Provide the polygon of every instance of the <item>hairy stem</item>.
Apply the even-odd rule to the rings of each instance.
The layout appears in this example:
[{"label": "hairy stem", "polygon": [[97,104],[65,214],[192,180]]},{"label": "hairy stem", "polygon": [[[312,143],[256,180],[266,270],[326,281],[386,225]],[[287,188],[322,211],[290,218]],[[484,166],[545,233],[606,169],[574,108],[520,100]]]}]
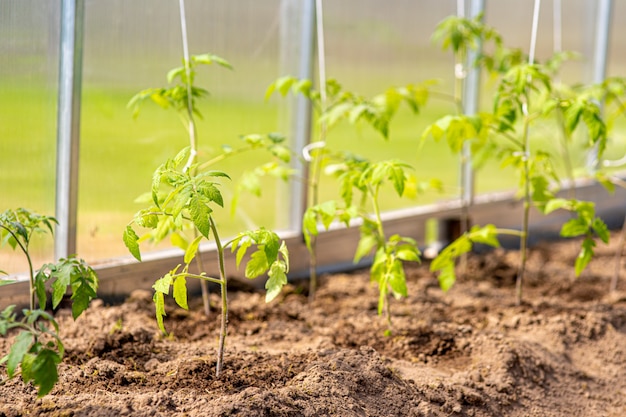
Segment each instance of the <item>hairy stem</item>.
[{"label": "hairy stem", "polygon": [[225,270],[224,249],[221,243],[217,229],[217,228],[212,217],[210,217],[210,224],[213,235],[215,239],[217,249],[221,284],[221,299],[222,303],[221,322],[216,369],[216,377],[219,377],[223,367],[223,361],[225,345],[225,340],[227,335],[228,319],[228,309],[227,286],[227,278]]},{"label": "hairy stem", "polygon": [[529,120],[527,114],[527,103],[524,104],[525,113],[523,133],[524,143],[523,168],[524,191],[523,204],[522,233],[520,237],[520,263],[516,281],[516,302],[518,306],[522,303],[523,283],[526,268],[528,245],[529,217],[531,204],[530,173],[530,159],[529,136]]},{"label": "hairy stem", "polygon": [[30,308],[31,310],[35,309],[36,299],[35,278],[34,274],[34,270],[32,262],[28,249],[28,241],[26,241],[26,245],[25,247],[15,234],[10,229],[3,225],[0,225],[0,228],[4,229],[11,235],[26,257],[29,268],[29,283],[30,301]]}]

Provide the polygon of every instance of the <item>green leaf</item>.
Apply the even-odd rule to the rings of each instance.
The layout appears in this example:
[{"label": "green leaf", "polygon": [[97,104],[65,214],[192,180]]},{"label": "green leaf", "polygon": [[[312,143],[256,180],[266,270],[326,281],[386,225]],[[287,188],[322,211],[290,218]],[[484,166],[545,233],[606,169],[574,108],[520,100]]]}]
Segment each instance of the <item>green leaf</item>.
[{"label": "green leaf", "polygon": [[250,279],[256,278],[261,275],[267,271],[269,267],[267,257],[263,250],[258,250],[252,253],[251,258],[248,262],[246,266],[245,272],[245,276]]},{"label": "green leaf", "polygon": [[449,262],[439,270],[438,281],[439,279],[440,288],[445,292],[449,290],[454,284],[456,280],[455,270],[454,263]]},{"label": "green leaf", "polygon": [[401,245],[396,249],[395,253],[397,258],[403,261],[420,262],[420,252],[417,246],[411,245]]},{"label": "green leaf", "polygon": [[565,199],[561,198],[555,198],[550,200],[546,203],[546,204],[544,208],[544,214],[548,214],[559,209],[570,209],[571,205],[571,204],[570,200]]},{"label": "green leaf", "polygon": [[33,335],[30,331],[22,330],[16,337],[12,345],[11,346],[7,361],[7,374],[9,378],[13,378],[18,365],[21,363],[24,356],[30,349],[34,341]]},{"label": "green leaf", "polygon": [[139,261],[141,261],[141,256],[138,243],[139,238],[131,226],[127,226],[124,232],[123,237],[123,241],[125,245],[132,255]]},{"label": "green leaf", "polygon": [[155,306],[155,310],[157,323],[159,328],[164,334],[167,333],[164,326],[163,317],[166,316],[165,307],[164,296],[163,292],[157,291],[153,294],[153,299]]},{"label": "green leaf", "polygon": [[595,241],[591,238],[587,236],[582,243],[581,249],[576,259],[575,264],[575,271],[577,278],[587,266],[593,257],[594,253]]},{"label": "green leaf", "polygon": [[396,259],[394,259],[391,266],[388,271],[386,279],[396,298],[404,297],[408,296],[408,292],[406,284],[406,278],[403,267],[402,262]]},{"label": "green leaf", "polygon": [[170,286],[172,285],[173,279],[172,274],[175,274],[176,269],[171,271],[155,282],[152,287],[157,292],[165,294],[169,294]]},{"label": "green leaf", "polygon": [[267,281],[265,286],[266,290],[266,296],[265,301],[268,302],[272,301],[281,291],[283,286],[287,284],[287,277],[286,272],[288,268],[286,263],[281,261],[275,261],[271,266],[268,274],[269,278]]},{"label": "green leaf", "polygon": [[37,296],[38,302],[40,309],[45,309],[47,302],[47,294],[46,283],[48,279],[48,275],[46,273],[46,267],[44,266],[39,270],[35,276],[35,281],[34,279],[35,287],[35,291]]},{"label": "green leaf", "polygon": [[190,243],[185,252],[184,259],[185,264],[190,264],[195,257],[198,250],[199,244],[202,239],[203,236],[198,236]]},{"label": "green leaf", "polygon": [[358,263],[363,257],[368,255],[377,245],[377,239],[374,235],[368,234],[363,234],[362,232],[353,260],[354,263]]},{"label": "green leaf", "polygon": [[248,249],[252,244],[252,241],[248,238],[247,238],[240,241],[236,256],[236,264],[238,268],[240,264]]},{"label": "green leaf", "polygon": [[591,226],[595,232],[606,245],[609,241],[610,239],[610,232],[607,225],[606,224],[601,218],[595,218],[593,221],[592,226]]},{"label": "green leaf", "polygon": [[64,263],[60,262],[62,263],[57,264],[50,276],[55,278],[52,284],[52,304],[53,308],[56,308],[62,300],[67,291],[67,289],[71,282],[70,276],[73,271],[72,264],[70,263]]},{"label": "green leaf", "polygon": [[58,375],[57,366],[62,360],[61,356],[56,351],[45,348],[38,352],[32,363],[30,371],[34,381],[34,384],[39,387],[38,393],[38,397],[42,397],[50,392],[58,380]]},{"label": "green leaf", "polygon": [[561,237],[575,237],[583,235],[586,235],[589,229],[589,225],[585,221],[580,218],[574,218],[567,221],[562,227],[560,233]]},{"label": "green leaf", "polygon": [[233,70],[233,66],[225,59],[213,54],[206,53],[204,54],[196,55],[192,56],[192,60],[198,63],[203,64],[209,65],[215,63],[225,68]]},{"label": "green leaf", "polygon": [[200,198],[195,196],[190,199],[189,205],[189,210],[191,218],[194,224],[198,230],[205,238],[209,239],[210,227],[210,220],[211,208]]},{"label": "green leaf", "polygon": [[[497,238],[498,233],[497,229],[495,225],[490,224],[482,227],[474,226],[471,230],[469,236],[470,241],[476,243],[485,244],[497,248],[501,246]],[[465,247],[467,251],[471,250],[471,247]]]},{"label": "green leaf", "polygon": [[174,279],[173,286],[173,296],[177,304],[184,309],[188,310],[187,294],[186,279],[184,275],[179,275]]}]

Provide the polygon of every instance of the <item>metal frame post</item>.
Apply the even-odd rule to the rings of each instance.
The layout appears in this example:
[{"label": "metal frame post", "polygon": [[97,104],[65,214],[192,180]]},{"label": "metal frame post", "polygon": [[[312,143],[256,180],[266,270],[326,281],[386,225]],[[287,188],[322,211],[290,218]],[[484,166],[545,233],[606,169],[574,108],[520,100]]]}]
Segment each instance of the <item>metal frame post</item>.
[{"label": "metal frame post", "polygon": [[[466,69],[466,77],[463,84],[463,110],[466,115],[473,115],[478,112],[480,92],[480,77],[481,69],[474,64],[481,51],[482,45],[479,45],[477,50],[469,50],[467,54]],[[473,201],[475,190],[475,180],[471,162],[471,153],[469,144],[465,143],[463,149],[463,153],[461,165],[461,177],[463,193],[461,197],[464,203],[469,206]],[[473,18],[484,12],[485,4],[484,0],[472,0],[470,5],[469,18]]]},{"label": "metal frame post", "polygon": [[[300,21],[298,43],[297,76],[301,79],[313,79],[316,13],[315,0],[307,0],[295,2],[291,0],[284,0],[300,6]],[[312,118],[312,107],[310,101],[301,95],[297,95],[291,102],[290,139],[294,150],[299,153],[310,142]],[[289,195],[288,222],[288,230],[297,231],[302,230],[302,218],[306,209],[308,198],[306,181],[290,181],[288,188]],[[292,167],[296,172],[297,176],[304,179],[308,177],[308,170],[299,157],[292,159]],[[284,42],[290,42],[292,39],[285,39]]]},{"label": "metal frame post", "polygon": [[[592,66],[591,83],[601,83],[605,80],[607,71],[607,61],[611,21],[612,0],[598,0],[596,17],[594,46]],[[587,165],[592,172],[596,171],[600,162],[598,159],[598,150],[595,146],[588,154]],[[603,102],[598,104],[602,106]]]},{"label": "metal frame post", "polygon": [[61,25],[58,104],[57,125],[57,140],[56,217],[60,224],[56,227],[55,246],[55,259],[62,258],[76,253],[77,209],[78,183],[78,169],[80,130],[80,118],[84,16],[84,0],[62,0],[61,7]]}]

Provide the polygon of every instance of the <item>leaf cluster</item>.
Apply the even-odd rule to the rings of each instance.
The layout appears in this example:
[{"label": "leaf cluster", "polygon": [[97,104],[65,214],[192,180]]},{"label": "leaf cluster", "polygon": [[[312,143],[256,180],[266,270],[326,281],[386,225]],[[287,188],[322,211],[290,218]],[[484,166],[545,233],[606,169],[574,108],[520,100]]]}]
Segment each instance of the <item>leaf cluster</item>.
[{"label": "leaf cluster", "polygon": [[216,55],[207,53],[205,54],[191,56],[188,61],[183,58],[183,65],[170,70],[167,74],[167,81],[170,87],[150,88],[141,91],[131,98],[127,107],[133,110],[133,116],[138,117],[142,105],[145,101],[150,100],[159,106],[164,109],[172,108],[181,113],[187,113],[188,111],[201,118],[202,116],[197,107],[196,101],[209,95],[208,90],[195,86],[194,82],[199,65],[210,65],[214,63],[222,67],[229,69],[233,69],[230,63],[224,59]]},{"label": "leaf cluster", "polygon": [[400,87],[393,87],[371,98],[364,97],[344,89],[340,83],[333,79],[327,80],[324,98],[326,99],[322,104],[322,94],[314,89],[310,80],[297,78],[292,76],[285,76],[278,79],[267,88],[266,93],[267,100],[276,92],[283,96],[287,96],[290,92],[295,95],[299,94],[309,99],[314,106],[320,113],[318,123],[330,130],[342,121],[346,120],[353,124],[363,121],[373,128],[386,139],[389,139],[391,121],[401,105],[405,103],[414,113],[418,113],[427,102],[429,95],[429,88],[434,82],[429,80],[421,84],[411,84]]},{"label": "leaf cluster", "polygon": [[[7,374],[9,379],[21,374],[24,383],[31,382],[38,387],[38,396],[46,395],[54,386],[58,380],[57,366],[63,358],[64,346],[58,335],[59,328],[53,316],[45,311],[48,300],[48,288],[52,290],[51,299],[53,309],[57,308],[69,289],[71,293],[72,316],[74,320],[86,310],[91,300],[95,298],[98,287],[98,279],[94,270],[81,259],[71,256],[56,263],[45,264],[36,273],[32,267],[29,246],[33,235],[40,233],[53,233],[53,225],[58,223],[53,217],[38,214],[23,208],[0,213],[0,241],[14,249],[19,248],[27,259],[30,267],[30,290],[32,295],[30,308],[22,311],[21,319],[14,311],[15,305],[8,306],[0,314],[0,335],[5,337],[11,329],[16,329],[18,333],[7,355],[0,360],[0,364],[6,363]],[[35,302],[39,308],[35,308]]]}]

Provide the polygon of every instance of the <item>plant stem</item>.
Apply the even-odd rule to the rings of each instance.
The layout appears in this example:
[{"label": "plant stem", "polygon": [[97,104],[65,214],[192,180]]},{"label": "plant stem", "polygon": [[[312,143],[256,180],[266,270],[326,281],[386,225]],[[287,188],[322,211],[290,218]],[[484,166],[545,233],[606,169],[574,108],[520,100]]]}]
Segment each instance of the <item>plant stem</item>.
[{"label": "plant stem", "polygon": [[620,275],[622,254],[626,243],[626,219],[625,217],[623,224],[617,248],[615,253],[614,268],[614,273],[612,277],[610,287],[610,291],[612,292],[617,290],[618,283]]},{"label": "plant stem", "polygon": [[34,272],[32,261],[28,249],[28,241],[26,241],[26,246],[24,246],[15,234],[8,228],[6,226],[0,225],[0,227],[7,231],[13,238],[20,248],[26,257],[29,268],[29,282],[30,308],[31,310],[35,309],[36,300],[36,296]]},{"label": "plant stem", "polygon": [[222,370],[225,344],[225,340],[227,335],[228,319],[228,309],[227,286],[227,279],[225,271],[224,250],[220,240],[217,228],[212,217],[209,217],[211,229],[215,239],[218,255],[221,285],[221,297],[222,303],[221,322],[216,369],[216,377],[219,377]]},{"label": "plant stem", "polygon": [[529,218],[531,203],[530,176],[530,159],[529,136],[529,123],[527,102],[523,105],[525,117],[524,122],[523,135],[524,141],[523,170],[524,188],[523,207],[522,230],[520,238],[520,263],[516,280],[516,304],[521,306],[522,300],[523,286],[527,257],[527,253],[529,222]]}]

